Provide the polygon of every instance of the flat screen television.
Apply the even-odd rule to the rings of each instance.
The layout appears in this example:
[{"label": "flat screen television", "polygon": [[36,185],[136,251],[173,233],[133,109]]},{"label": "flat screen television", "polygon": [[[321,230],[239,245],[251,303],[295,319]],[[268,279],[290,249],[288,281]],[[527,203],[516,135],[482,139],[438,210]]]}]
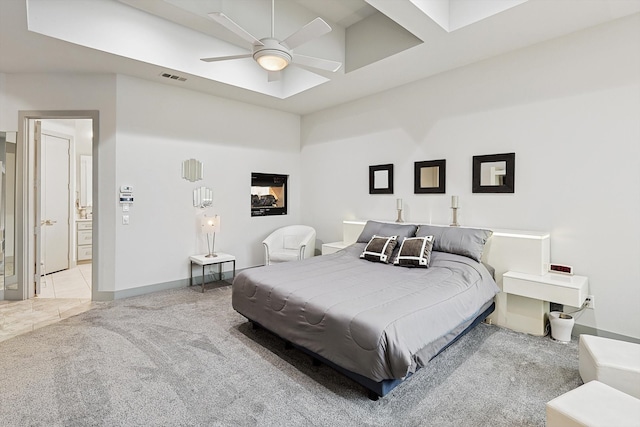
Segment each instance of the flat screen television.
[{"label": "flat screen television", "polygon": [[251,216],[287,215],[287,197],[288,175],[271,174],[263,173],[251,173]]}]

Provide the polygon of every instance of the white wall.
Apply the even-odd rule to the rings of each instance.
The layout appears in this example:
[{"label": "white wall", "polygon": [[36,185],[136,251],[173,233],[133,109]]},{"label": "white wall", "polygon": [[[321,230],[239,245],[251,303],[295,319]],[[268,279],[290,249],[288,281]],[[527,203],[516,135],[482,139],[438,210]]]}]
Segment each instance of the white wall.
[{"label": "white wall", "polygon": [[[589,276],[591,293],[595,295],[596,310],[587,310],[576,322],[583,325],[640,339],[640,227],[637,217],[640,207],[640,62],[640,16],[635,16],[491,59],[374,96],[302,117],[303,222],[316,226],[319,242],[341,240],[341,220],[354,218],[395,219],[395,197],[405,199],[405,220],[449,224],[451,217],[449,206],[451,195],[460,195],[460,222],[464,225],[531,230],[549,230],[552,237],[552,261],[574,265],[577,274]],[[515,194],[473,194],[471,190],[472,155],[516,152]],[[413,162],[436,159],[447,159],[446,195],[413,195]],[[368,166],[383,163],[395,164],[395,195],[368,195]]]},{"label": "white wall", "polygon": [[[115,219],[116,247],[116,290],[188,278],[188,255],[207,252],[206,240],[199,232],[197,216],[202,211],[193,207],[192,194],[195,187],[206,186],[212,188],[214,195],[212,211],[221,216],[221,230],[216,236],[216,251],[235,254],[238,268],[263,264],[262,240],[275,228],[300,222],[300,173],[299,116],[223,99],[166,85],[153,83],[119,75],[117,89],[117,123],[116,186],[129,185],[134,186],[134,202],[129,213],[130,225],[122,225],[120,207]],[[250,172],[289,174],[289,213],[285,216],[251,218],[250,213]],[[204,180],[193,183],[181,178],[182,160],[196,158],[204,163]]]},{"label": "white wall", "polygon": [[[206,252],[206,242],[197,229],[196,218],[198,210],[192,206],[192,190],[204,184],[214,190],[214,211],[222,217],[222,229],[216,238],[216,249],[237,255],[237,269],[263,264],[262,241],[274,228],[300,222],[300,175],[299,116],[270,110],[173,87],[128,77],[111,75],[37,74],[11,74],[5,76],[5,85],[0,97],[0,129],[18,129],[18,110],[100,110],[99,174],[98,179],[100,211],[94,214],[94,222],[99,222],[99,291],[116,291],[185,279],[189,274],[188,255]],[[250,218],[250,172],[282,173],[290,175],[289,214],[285,216]],[[124,184],[133,185],[135,201],[129,213],[131,224],[123,227],[118,199],[118,188]],[[204,161],[204,181],[191,183],[181,178],[181,162],[189,157]]]},{"label": "white wall", "polygon": [[101,224],[99,229],[100,257],[97,272],[100,291],[113,291],[115,284],[115,240],[113,223],[115,215],[113,184],[115,180],[115,117],[116,75],[56,74],[6,74],[4,87],[0,96],[0,129],[18,130],[18,112],[22,110],[28,111],[39,110],[98,110],[100,116],[99,145],[99,202],[102,207],[99,219]]}]

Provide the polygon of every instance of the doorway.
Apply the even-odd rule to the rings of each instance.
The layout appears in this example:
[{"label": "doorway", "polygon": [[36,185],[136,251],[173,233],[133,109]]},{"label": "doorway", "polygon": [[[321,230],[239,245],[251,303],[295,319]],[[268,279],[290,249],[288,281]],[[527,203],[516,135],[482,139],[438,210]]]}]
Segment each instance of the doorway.
[{"label": "doorway", "polygon": [[91,300],[92,246],[92,204],[91,191],[87,189],[92,185],[91,168],[92,151],[91,136],[92,123],[90,119],[43,119],[36,122],[34,139],[37,148],[36,163],[40,173],[40,189],[39,202],[41,232],[40,237],[40,281],[35,283],[35,294],[40,298],[70,299]]},{"label": "doorway", "polygon": [[[47,185],[51,183],[40,167],[43,163],[42,155],[49,146],[49,142],[54,141],[56,145],[63,134],[69,134],[69,125],[74,129],[70,143],[70,161],[67,173],[69,177],[67,206],[69,215],[65,221],[68,227],[62,234],[67,236],[68,247],[58,252],[66,253],[69,263],[63,273],[84,265],[84,274],[90,287],[89,294],[92,300],[97,288],[96,273],[97,266],[95,245],[97,232],[97,218],[93,213],[97,208],[97,153],[99,125],[99,111],[20,111],[19,116],[19,127],[16,160],[16,253],[17,257],[15,265],[18,278],[16,289],[5,290],[5,299],[16,300],[29,299],[41,294],[45,288],[47,276],[53,277],[48,269],[49,260],[41,258],[46,244],[42,238],[50,230],[42,231],[57,224],[58,220],[49,218],[49,212],[41,210],[42,200],[39,193],[48,193]],[[79,139],[86,140],[85,148],[80,148]],[[87,132],[82,136],[77,129],[83,129]],[[43,128],[47,136],[41,137]],[[80,181],[81,176],[85,177],[84,181]],[[43,140],[47,148],[42,147]],[[68,127],[61,131],[63,125]]]}]

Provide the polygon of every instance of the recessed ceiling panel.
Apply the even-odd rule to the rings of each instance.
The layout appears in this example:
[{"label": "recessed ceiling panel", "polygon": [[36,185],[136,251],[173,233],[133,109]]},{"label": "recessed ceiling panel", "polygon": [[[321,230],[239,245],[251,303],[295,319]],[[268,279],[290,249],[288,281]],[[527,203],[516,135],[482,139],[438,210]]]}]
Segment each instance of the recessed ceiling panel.
[{"label": "recessed ceiling panel", "polygon": [[449,32],[462,28],[526,2],[528,0],[409,0],[416,6],[444,29]]},{"label": "recessed ceiling panel", "polygon": [[347,28],[346,33],[346,71],[349,72],[381,60],[422,43],[422,41],[382,13],[377,12]]},{"label": "recessed ceiling panel", "polygon": [[72,43],[185,73],[213,80],[279,98],[286,98],[326,82],[328,78],[302,68],[289,67],[282,72],[280,79],[270,82],[267,73],[251,58],[226,61],[213,64],[204,62],[200,58],[218,55],[233,55],[245,53],[245,49],[167,20],[112,0],[77,1],[73,0],[28,0],[28,30]]}]

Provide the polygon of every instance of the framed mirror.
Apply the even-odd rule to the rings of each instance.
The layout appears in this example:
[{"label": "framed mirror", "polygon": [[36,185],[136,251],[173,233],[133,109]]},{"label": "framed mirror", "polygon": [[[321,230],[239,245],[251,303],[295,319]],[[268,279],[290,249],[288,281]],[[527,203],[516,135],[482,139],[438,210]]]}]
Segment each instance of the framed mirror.
[{"label": "framed mirror", "polygon": [[393,194],[393,164],[385,164],[381,165],[369,166],[369,194]]},{"label": "framed mirror", "polygon": [[16,252],[16,180],[16,150],[17,132],[0,132],[0,300],[4,298],[4,290],[18,290],[16,270],[15,265],[20,262],[21,258]]},{"label": "framed mirror", "polygon": [[80,193],[79,204],[79,208],[88,207],[92,207],[92,156],[86,155],[80,155],[80,180],[79,185]]},{"label": "framed mirror", "polygon": [[414,162],[414,194],[442,194],[446,192],[446,159],[440,160]]},{"label": "framed mirror", "polygon": [[189,159],[183,161],[182,166],[182,178],[192,182],[200,181],[203,177],[203,163],[195,159]]},{"label": "framed mirror", "polygon": [[473,174],[472,189],[473,193],[515,193],[515,153],[506,153],[504,154],[486,155],[473,157]]},{"label": "framed mirror", "polygon": [[193,194],[193,203],[194,207],[205,208],[211,206],[213,201],[213,190],[205,186],[194,189]]}]

